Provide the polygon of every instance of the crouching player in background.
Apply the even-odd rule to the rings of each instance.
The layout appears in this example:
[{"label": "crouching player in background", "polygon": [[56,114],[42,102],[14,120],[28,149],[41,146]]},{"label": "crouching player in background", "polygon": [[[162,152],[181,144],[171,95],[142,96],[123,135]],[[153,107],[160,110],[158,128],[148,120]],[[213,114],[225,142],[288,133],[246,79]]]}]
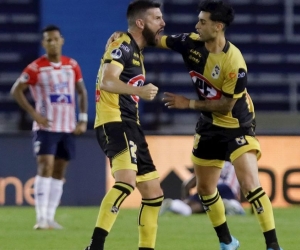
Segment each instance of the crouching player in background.
[{"label": "crouching player in background", "polygon": [[[240,202],[240,187],[235,173],[234,166],[228,161],[226,161],[222,169],[220,177],[218,183],[217,187],[220,195],[222,197],[225,209],[225,213],[228,215],[244,215],[245,212]],[[177,199],[172,199],[168,198],[163,201],[162,206],[160,211],[160,215],[162,215],[168,211],[178,214],[186,216],[193,214],[205,213],[205,210],[198,194],[196,193],[190,196],[190,192],[196,185],[196,177],[194,174],[189,180],[182,182],[181,195],[181,200]]]}]

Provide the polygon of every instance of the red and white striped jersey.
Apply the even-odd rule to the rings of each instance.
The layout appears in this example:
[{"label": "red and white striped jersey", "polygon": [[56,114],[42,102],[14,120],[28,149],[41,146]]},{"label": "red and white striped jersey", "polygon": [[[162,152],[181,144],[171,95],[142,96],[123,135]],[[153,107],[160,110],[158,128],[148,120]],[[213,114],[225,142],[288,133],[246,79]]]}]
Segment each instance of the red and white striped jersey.
[{"label": "red and white striped jersey", "polygon": [[234,167],[230,162],[226,161],[225,162],[224,166],[222,169],[220,177],[218,181],[218,184],[225,184],[228,186],[229,186],[233,193],[236,197],[238,200],[240,197],[240,186],[238,181],[236,175]]},{"label": "red and white striped jersey", "polygon": [[34,61],[25,68],[19,79],[20,81],[28,84],[33,98],[35,102],[35,109],[50,121],[51,126],[48,128],[41,128],[34,120],[33,125],[33,130],[46,130],[52,132],[63,132],[70,133],[74,131],[76,124],[76,118],[75,111],[76,107],[75,100],[75,86],[77,82],[82,80],[82,75],[80,67],[77,62],[73,59],[65,56],[61,56],[61,61],[57,63],[50,62],[45,55]]}]

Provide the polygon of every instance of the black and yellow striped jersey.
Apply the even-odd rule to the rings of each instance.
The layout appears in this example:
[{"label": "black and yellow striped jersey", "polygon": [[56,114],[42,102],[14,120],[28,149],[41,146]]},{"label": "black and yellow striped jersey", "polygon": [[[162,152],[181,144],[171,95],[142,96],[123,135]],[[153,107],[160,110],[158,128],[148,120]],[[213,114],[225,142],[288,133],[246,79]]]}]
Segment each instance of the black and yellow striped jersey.
[{"label": "black and yellow striped jersey", "polygon": [[226,115],[216,112],[202,112],[201,118],[217,126],[229,128],[236,128],[250,125],[255,116],[253,103],[246,89],[247,81],[247,67],[244,59],[239,49],[231,43],[228,40],[222,52],[217,54],[208,52],[203,41],[199,41],[199,36],[194,33],[184,33],[182,34],[167,36],[162,36],[161,43],[164,48],[169,48],[181,54],[191,77],[195,89],[200,100],[208,99],[209,100],[215,100],[220,99],[222,95],[231,98],[237,99],[232,111]]},{"label": "black and yellow striped jersey", "polygon": [[130,120],[139,123],[138,107],[139,97],[134,95],[127,95],[111,93],[100,89],[100,82],[102,78],[102,66],[106,63],[111,63],[118,66],[122,69],[119,79],[125,83],[123,84],[129,84],[138,87],[143,86],[145,81],[145,71],[143,63],[143,56],[138,46],[130,34],[124,34],[115,41],[111,43],[101,59],[101,64],[98,72],[96,86],[96,116],[94,126],[95,128],[105,123],[126,120]]}]

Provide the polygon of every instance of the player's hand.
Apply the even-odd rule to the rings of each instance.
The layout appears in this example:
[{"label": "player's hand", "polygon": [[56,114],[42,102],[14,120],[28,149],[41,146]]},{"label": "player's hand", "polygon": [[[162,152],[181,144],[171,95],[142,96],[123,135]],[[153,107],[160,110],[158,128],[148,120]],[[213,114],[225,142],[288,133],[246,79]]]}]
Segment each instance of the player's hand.
[{"label": "player's hand", "polygon": [[48,120],[47,118],[36,112],[32,115],[33,120],[35,120],[38,124],[40,126],[45,128],[49,128],[51,125],[52,121]]},{"label": "player's hand", "polygon": [[141,98],[145,100],[149,100],[150,101],[154,99],[158,92],[158,87],[157,87],[151,83],[148,84],[139,88],[139,92],[140,91],[138,95]]},{"label": "player's hand", "polygon": [[79,121],[76,125],[76,127],[73,133],[76,135],[79,135],[85,133],[87,129],[87,122],[85,122]]},{"label": "player's hand", "polygon": [[121,31],[117,31],[115,32],[111,35],[107,41],[105,48],[105,50],[107,50],[110,44],[116,40],[124,34],[125,33]]},{"label": "player's hand", "polygon": [[165,92],[162,100],[169,109],[174,109],[172,108],[181,109],[187,109],[189,108],[189,104],[190,100],[187,98],[183,96],[174,94],[173,93]]}]

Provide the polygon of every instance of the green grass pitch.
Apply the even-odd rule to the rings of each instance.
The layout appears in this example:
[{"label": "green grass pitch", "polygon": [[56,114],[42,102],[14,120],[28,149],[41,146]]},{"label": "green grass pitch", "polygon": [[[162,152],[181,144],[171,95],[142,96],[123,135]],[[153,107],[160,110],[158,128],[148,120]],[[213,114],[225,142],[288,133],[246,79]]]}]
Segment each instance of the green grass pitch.
[{"label": "green grass pitch", "polygon": [[[61,223],[66,229],[56,231],[52,230],[42,231],[36,231],[32,229],[35,219],[34,207],[0,207],[0,250],[82,250],[88,245],[95,223],[98,212],[98,207],[60,207],[57,212],[56,218],[59,223]],[[219,249],[217,238],[206,215],[194,215],[187,217],[167,213],[159,218],[159,226],[156,246],[155,250],[215,250]],[[137,228],[137,209],[121,209],[119,216],[112,230],[107,239],[106,250],[137,250],[138,235]],[[246,216],[228,216],[228,223],[232,234],[238,238],[241,244],[240,250],[265,250],[264,240],[255,217],[248,210]],[[278,238],[284,250],[293,250],[300,249],[300,207],[295,207],[297,206],[284,209],[274,209]]]}]

